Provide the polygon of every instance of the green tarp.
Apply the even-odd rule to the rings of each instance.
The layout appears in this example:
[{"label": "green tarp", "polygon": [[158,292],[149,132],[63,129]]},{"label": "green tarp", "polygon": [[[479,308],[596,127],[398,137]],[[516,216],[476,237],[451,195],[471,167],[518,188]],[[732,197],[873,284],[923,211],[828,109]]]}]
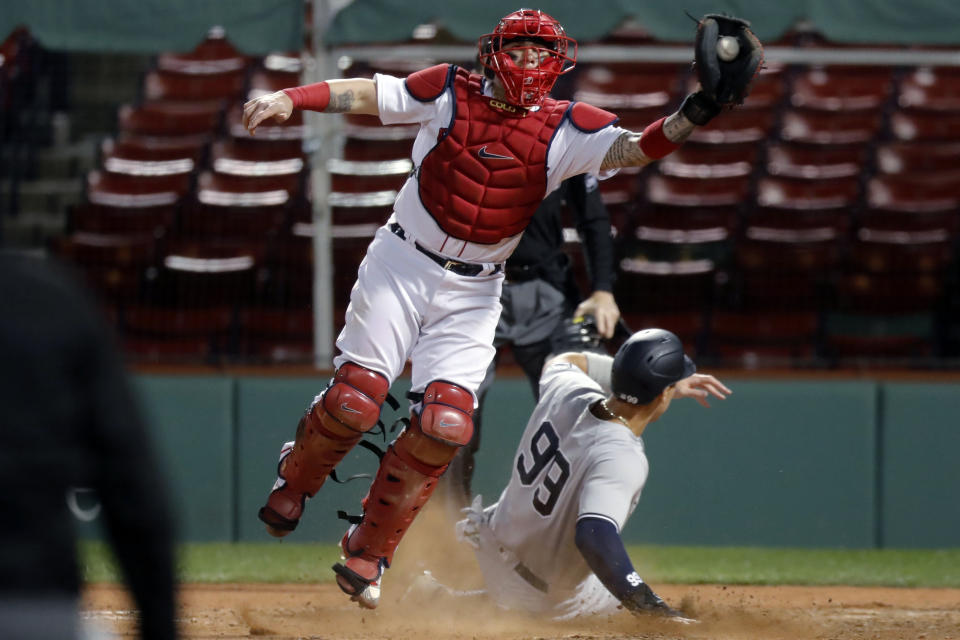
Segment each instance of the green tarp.
[{"label": "green tarp", "polygon": [[601,38],[629,18],[633,18],[650,34],[663,41],[691,42],[694,31],[693,24],[684,14],[685,9],[696,17],[711,12],[725,12],[751,20],[758,36],[766,42],[775,40],[801,20],[808,20],[830,40],[846,43],[882,43],[960,45],[960,3],[955,0],[800,0],[785,2],[770,0],[599,0],[542,0],[538,2],[521,2],[517,0],[453,1],[446,0],[356,0],[338,14],[327,34],[327,44],[408,41],[415,25],[434,21],[459,39],[470,42],[492,29],[498,18],[522,6],[533,6],[543,9],[559,20],[573,37],[585,42]]},{"label": "green tarp", "polygon": [[55,50],[96,52],[155,53],[162,51],[189,51],[203,40],[208,29],[214,26],[223,26],[228,38],[239,50],[252,55],[278,51],[300,50],[303,46],[304,20],[304,0],[8,0],[0,13],[0,40],[19,25],[25,25],[44,47]]},{"label": "green tarp", "polygon": [[[463,42],[472,42],[493,28],[498,18],[522,5],[539,6],[562,22],[573,37],[584,42],[600,39],[631,17],[657,39],[669,42],[691,42],[694,33],[692,21],[683,15],[685,9],[695,16],[710,12],[728,12],[751,20],[760,39],[771,43],[801,21],[808,21],[831,41],[858,44],[887,43],[960,46],[960,3],[955,0],[800,0],[785,2],[766,0],[599,0],[543,0],[537,3],[511,0],[355,0],[337,14],[324,39],[328,45],[407,41],[418,24],[435,22]],[[301,49],[304,38],[304,0],[9,0],[0,12],[0,38],[19,25],[26,25],[45,47],[58,50],[104,52],[154,53],[161,51],[188,51],[202,40],[208,28],[215,25],[225,27],[228,39],[243,51],[252,54]]]}]

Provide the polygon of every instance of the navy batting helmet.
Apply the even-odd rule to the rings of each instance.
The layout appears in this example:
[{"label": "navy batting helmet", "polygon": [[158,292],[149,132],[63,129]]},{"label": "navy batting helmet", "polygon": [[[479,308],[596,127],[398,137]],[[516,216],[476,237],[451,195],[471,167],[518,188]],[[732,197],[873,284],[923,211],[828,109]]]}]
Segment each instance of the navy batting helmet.
[{"label": "navy batting helmet", "polygon": [[620,400],[634,404],[646,404],[654,400],[666,387],[694,373],[696,368],[692,360],[683,353],[683,345],[677,336],[669,331],[661,329],[646,329],[635,333],[620,347],[614,358],[611,383],[613,393]]}]

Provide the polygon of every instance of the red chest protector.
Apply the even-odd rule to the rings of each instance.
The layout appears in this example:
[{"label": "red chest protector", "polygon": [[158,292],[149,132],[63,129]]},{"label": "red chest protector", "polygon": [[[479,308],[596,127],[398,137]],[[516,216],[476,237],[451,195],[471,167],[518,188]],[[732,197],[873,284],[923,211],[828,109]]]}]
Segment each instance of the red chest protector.
[{"label": "red chest protector", "polygon": [[406,81],[407,90],[418,100],[431,101],[452,85],[455,98],[454,115],[448,128],[441,131],[437,144],[425,157],[418,172],[421,203],[444,231],[454,237],[476,243],[493,244],[524,230],[546,193],[547,181],[547,154],[553,135],[565,117],[569,103],[546,99],[539,110],[531,112],[482,95],[481,77],[454,66],[438,65],[409,76]]}]

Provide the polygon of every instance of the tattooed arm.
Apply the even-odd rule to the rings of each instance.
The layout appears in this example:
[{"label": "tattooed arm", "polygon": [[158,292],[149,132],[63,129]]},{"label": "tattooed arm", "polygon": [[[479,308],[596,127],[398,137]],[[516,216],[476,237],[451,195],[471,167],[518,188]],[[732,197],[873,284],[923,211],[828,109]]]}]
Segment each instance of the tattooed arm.
[{"label": "tattooed arm", "polygon": [[653,124],[642,133],[626,132],[616,139],[608,150],[601,164],[600,170],[607,170],[630,166],[643,166],[662,156],[657,154],[663,149],[662,145],[652,146],[646,142],[659,135],[665,138],[667,145],[679,145],[690,135],[696,125],[692,122],[681,112],[677,112]]},{"label": "tattooed arm", "polygon": [[307,109],[329,113],[351,113],[373,115],[379,115],[376,92],[376,85],[373,79],[356,78],[332,80],[299,87],[295,87],[262,96],[249,101],[244,105],[243,118],[243,126],[252,134],[261,123],[269,118],[273,118],[277,122],[282,122],[288,119],[295,108]]}]

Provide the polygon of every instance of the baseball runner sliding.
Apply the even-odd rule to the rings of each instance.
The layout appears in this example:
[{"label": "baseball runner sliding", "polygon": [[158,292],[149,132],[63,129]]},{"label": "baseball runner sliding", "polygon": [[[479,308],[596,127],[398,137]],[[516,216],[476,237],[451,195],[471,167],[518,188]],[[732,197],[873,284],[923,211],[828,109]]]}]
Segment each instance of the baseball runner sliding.
[{"label": "baseball runner sliding", "polygon": [[[566,178],[587,172],[604,178],[620,167],[644,165],[675,150],[696,127],[707,123],[725,107],[742,101],[762,60],[762,48],[745,26],[737,32],[742,44],[734,62],[717,62],[716,46],[696,48],[702,88],[686,97],[678,111],[649,125],[641,134],[620,128],[615,115],[584,103],[557,101],[547,96],[559,76],[575,67],[577,44],[556,20],[539,10],[523,9],[503,17],[492,32],[480,39],[479,56],[487,74],[475,74],[454,65],[436,65],[401,79],[385,75],[323,82],[265,95],[246,103],[242,121],[252,135],[265,119],[286,120],[295,108],[327,112],[377,115],[384,124],[417,123],[420,127],[411,153],[415,168],[397,197],[392,215],[376,234],[359,269],[334,362],[337,371],[300,420],[294,441],[283,446],[277,480],[259,515],[272,535],[285,536],[299,524],[306,498],[314,496],[336,465],[377,421],[388,390],[409,359],[412,364],[412,402],[409,426],[390,444],[363,504],[363,519],[347,531],[340,543],[346,562],[334,566],[340,588],[363,607],[377,607],[381,578],[402,538],[457,451],[471,439],[477,389],[494,354],[493,337],[499,316],[503,267],[540,202]],[[697,40],[719,37],[701,26]]]},{"label": "baseball runner sliding", "polygon": [[723,399],[731,391],[712,375],[694,374],[695,368],[675,334],[661,329],[648,329],[632,334],[613,357],[591,353],[564,353],[547,361],[540,382],[540,399],[527,424],[516,454],[510,479],[498,502],[483,510],[478,495],[466,519],[456,524],[460,538],[474,545],[489,597],[501,606],[561,618],[587,614],[610,613],[620,606],[637,613],[656,613],[683,621],[690,620],[656,595],[635,570],[619,534],[638,503],[649,469],[641,436],[648,425],[661,417],[675,398],[694,398],[707,406],[708,394]]}]

